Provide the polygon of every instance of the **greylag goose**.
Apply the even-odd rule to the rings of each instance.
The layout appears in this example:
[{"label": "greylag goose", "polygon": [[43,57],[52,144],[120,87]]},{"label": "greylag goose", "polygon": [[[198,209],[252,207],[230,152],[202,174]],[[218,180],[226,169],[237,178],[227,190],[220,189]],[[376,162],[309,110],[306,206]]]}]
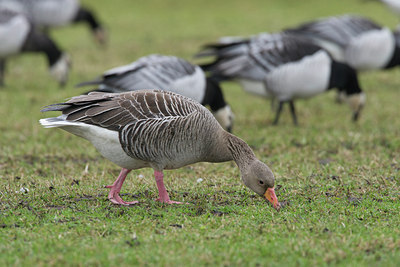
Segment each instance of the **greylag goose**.
[{"label": "greylag goose", "polygon": [[50,70],[50,73],[62,86],[67,82],[70,62],[68,55],[62,52],[52,40],[45,34],[35,29],[33,25],[27,17],[20,13],[8,9],[0,8],[0,85],[4,85],[4,76],[6,60],[8,57],[18,53],[31,52],[44,53],[47,58]]},{"label": "greylag goose", "polygon": [[225,101],[221,88],[217,82],[205,77],[203,70],[199,67],[190,63],[184,59],[173,56],[157,55],[155,54],[139,58],[138,60],[127,65],[114,68],[103,73],[101,77],[95,80],[78,84],[77,86],[92,85],[98,85],[97,91],[117,93],[145,89],[152,89],[156,88],[173,92],[186,96],[204,105],[208,105],[212,111],[215,117],[225,130],[231,132],[233,123],[234,116],[229,105]]},{"label": "greylag goose", "polygon": [[35,25],[45,28],[49,28],[68,25],[69,24],[82,22],[87,24],[90,28],[97,42],[103,45],[106,41],[106,35],[103,26],[99,23],[97,18],[91,10],[81,5],[79,0],[0,0],[0,6],[15,10],[15,11],[23,13],[32,20]]},{"label": "greylag goose", "polygon": [[197,102],[191,99],[168,91],[148,90],[141,90],[122,93],[112,93],[92,92],[87,95],[73,97],[64,103],[51,105],[41,111],[62,111],[62,115],[56,117],[41,119],[40,122],[45,128],[58,127],[88,140],[93,144],[102,155],[122,168],[119,176],[113,184],[109,186],[110,190],[108,197],[112,203],[126,205],[138,203],[123,201],[119,195],[123,183],[127,175],[131,170],[147,167],[153,168],[159,195],[158,201],[165,203],[181,203],[170,200],[163,182],[163,170],[179,168],[186,165],[198,162],[221,162],[234,160],[239,167],[244,184],[259,195],[264,196],[278,209],[279,203],[274,191],[274,176],[269,167],[257,159],[250,147],[242,140],[224,130],[208,110]]},{"label": "greylag goose", "polygon": [[306,39],[282,33],[271,34],[263,33],[248,39],[225,38],[222,43],[207,45],[204,50],[197,55],[198,57],[207,56],[214,56],[215,60],[208,64],[200,65],[203,69],[210,72],[212,78],[222,81],[227,80],[237,80],[246,91],[265,97],[276,99],[280,101],[273,124],[277,124],[284,103],[289,103],[294,124],[298,124],[293,101],[298,98],[308,98],[326,91],[332,88],[345,92],[348,102],[353,112],[353,120],[357,120],[366,98],[359,85],[357,74],[351,67],[333,60],[325,50],[311,43]]},{"label": "greylag goose", "polygon": [[294,28],[286,30],[286,32],[308,38],[311,41],[327,50],[336,61],[345,63],[357,70],[364,70],[387,69],[400,65],[400,32],[397,31],[393,32],[388,28],[380,26],[371,20],[363,17],[351,15],[344,15],[342,16],[324,18],[306,23]]}]

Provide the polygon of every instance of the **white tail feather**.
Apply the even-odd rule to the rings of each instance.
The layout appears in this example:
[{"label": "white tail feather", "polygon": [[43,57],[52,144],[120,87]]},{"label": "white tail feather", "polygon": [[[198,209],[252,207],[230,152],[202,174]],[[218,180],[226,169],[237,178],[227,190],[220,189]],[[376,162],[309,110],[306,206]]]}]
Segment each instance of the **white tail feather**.
[{"label": "white tail feather", "polygon": [[39,120],[40,124],[45,128],[63,127],[70,126],[80,126],[83,124],[79,122],[73,122],[64,120],[61,116],[59,117],[54,117],[42,119]]}]

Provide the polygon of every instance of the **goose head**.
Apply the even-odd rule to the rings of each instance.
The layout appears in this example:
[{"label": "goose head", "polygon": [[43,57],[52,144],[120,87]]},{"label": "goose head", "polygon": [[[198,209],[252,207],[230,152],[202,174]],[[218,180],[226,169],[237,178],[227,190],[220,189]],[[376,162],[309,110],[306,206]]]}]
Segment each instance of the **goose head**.
[{"label": "goose head", "polygon": [[217,110],[212,112],[214,116],[221,126],[227,131],[231,133],[232,131],[234,119],[234,115],[229,105],[227,105]]},{"label": "goose head", "polygon": [[257,159],[255,159],[247,165],[241,172],[243,181],[245,185],[259,195],[264,197],[270,202],[271,202],[275,209],[280,210],[280,205],[276,196],[274,189],[275,179],[273,174],[269,167],[265,164]]},{"label": "goose head", "polygon": [[105,29],[99,26],[95,29],[93,29],[93,35],[95,40],[98,44],[102,46],[106,46],[107,42],[107,33]]},{"label": "goose head", "polygon": [[346,101],[350,107],[353,113],[353,121],[357,121],[360,115],[360,113],[365,104],[366,100],[366,97],[364,93],[362,92],[358,93],[352,94],[346,96]]},{"label": "goose head", "polygon": [[61,87],[65,86],[66,83],[68,79],[69,69],[70,69],[71,61],[69,55],[64,53],[60,57],[50,68],[50,72],[51,76],[58,81]]}]

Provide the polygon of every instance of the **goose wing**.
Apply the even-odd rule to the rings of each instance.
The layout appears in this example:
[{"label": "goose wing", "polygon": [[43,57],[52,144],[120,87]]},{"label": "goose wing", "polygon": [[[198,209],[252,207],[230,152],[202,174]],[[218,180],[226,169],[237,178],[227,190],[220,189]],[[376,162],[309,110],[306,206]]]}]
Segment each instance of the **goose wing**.
[{"label": "goose wing", "polygon": [[105,72],[100,79],[79,84],[78,86],[98,84],[105,88],[103,91],[116,92],[145,89],[156,89],[154,88],[169,89],[174,82],[180,79],[194,74],[196,70],[196,66],[193,65],[185,60],[173,56],[153,55],[149,56],[143,57],[132,63],[127,65],[114,68]]},{"label": "goose wing", "polygon": [[212,54],[216,57],[215,61],[209,64],[201,65],[206,70],[211,71],[213,75],[231,78],[244,78],[258,80],[264,79],[265,75],[271,71],[285,64],[300,60],[306,56],[311,55],[320,50],[321,48],[309,42],[305,39],[297,36],[286,34],[260,34],[247,40],[234,42],[229,44],[223,44],[211,46],[213,50]]},{"label": "goose wing", "polygon": [[0,6],[0,24],[6,24],[12,20],[17,17],[22,17],[24,16],[20,13],[14,10],[6,8],[4,8]]},{"label": "goose wing", "polygon": [[312,38],[316,38],[325,40],[339,45],[343,47],[347,45],[349,41],[359,35],[372,30],[377,30],[381,29],[381,27],[369,19],[363,17],[351,15],[345,15],[343,16],[331,17],[322,19],[304,24],[296,28],[286,30],[286,32],[294,34],[298,34],[306,36]]},{"label": "goose wing", "polygon": [[0,3],[0,9],[11,10],[18,13],[21,13],[27,16],[27,11],[24,5],[20,1],[10,0],[1,0]]},{"label": "goose wing", "polygon": [[198,129],[207,130],[207,119],[214,120],[212,116],[206,109],[196,102],[188,98],[170,92],[153,90],[143,90],[117,94],[96,92],[71,98],[67,102],[48,106],[41,111],[62,111],[66,121],[80,122],[97,126],[118,132],[121,145],[123,149],[129,156],[146,161],[156,162],[167,159],[171,161],[178,155],[182,155],[193,148],[193,143],[198,141]]}]

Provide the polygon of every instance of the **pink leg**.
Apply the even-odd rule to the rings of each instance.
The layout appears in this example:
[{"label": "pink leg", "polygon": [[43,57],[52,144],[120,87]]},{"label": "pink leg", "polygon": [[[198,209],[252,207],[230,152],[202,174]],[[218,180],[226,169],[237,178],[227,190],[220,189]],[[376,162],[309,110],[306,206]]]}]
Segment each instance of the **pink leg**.
[{"label": "pink leg", "polygon": [[159,193],[159,198],[155,201],[159,201],[163,203],[174,204],[182,204],[184,203],[180,202],[170,200],[170,199],[163,182],[163,172],[155,171],[154,172],[155,178],[157,185],[157,186]]},{"label": "pink leg", "polygon": [[123,201],[121,197],[119,195],[121,188],[127,175],[131,170],[123,168],[120,173],[118,177],[114,183],[112,184],[114,185],[105,186],[105,188],[111,188],[110,192],[109,193],[108,198],[111,202],[115,204],[126,205],[137,204],[138,202],[139,201],[127,202]]}]

